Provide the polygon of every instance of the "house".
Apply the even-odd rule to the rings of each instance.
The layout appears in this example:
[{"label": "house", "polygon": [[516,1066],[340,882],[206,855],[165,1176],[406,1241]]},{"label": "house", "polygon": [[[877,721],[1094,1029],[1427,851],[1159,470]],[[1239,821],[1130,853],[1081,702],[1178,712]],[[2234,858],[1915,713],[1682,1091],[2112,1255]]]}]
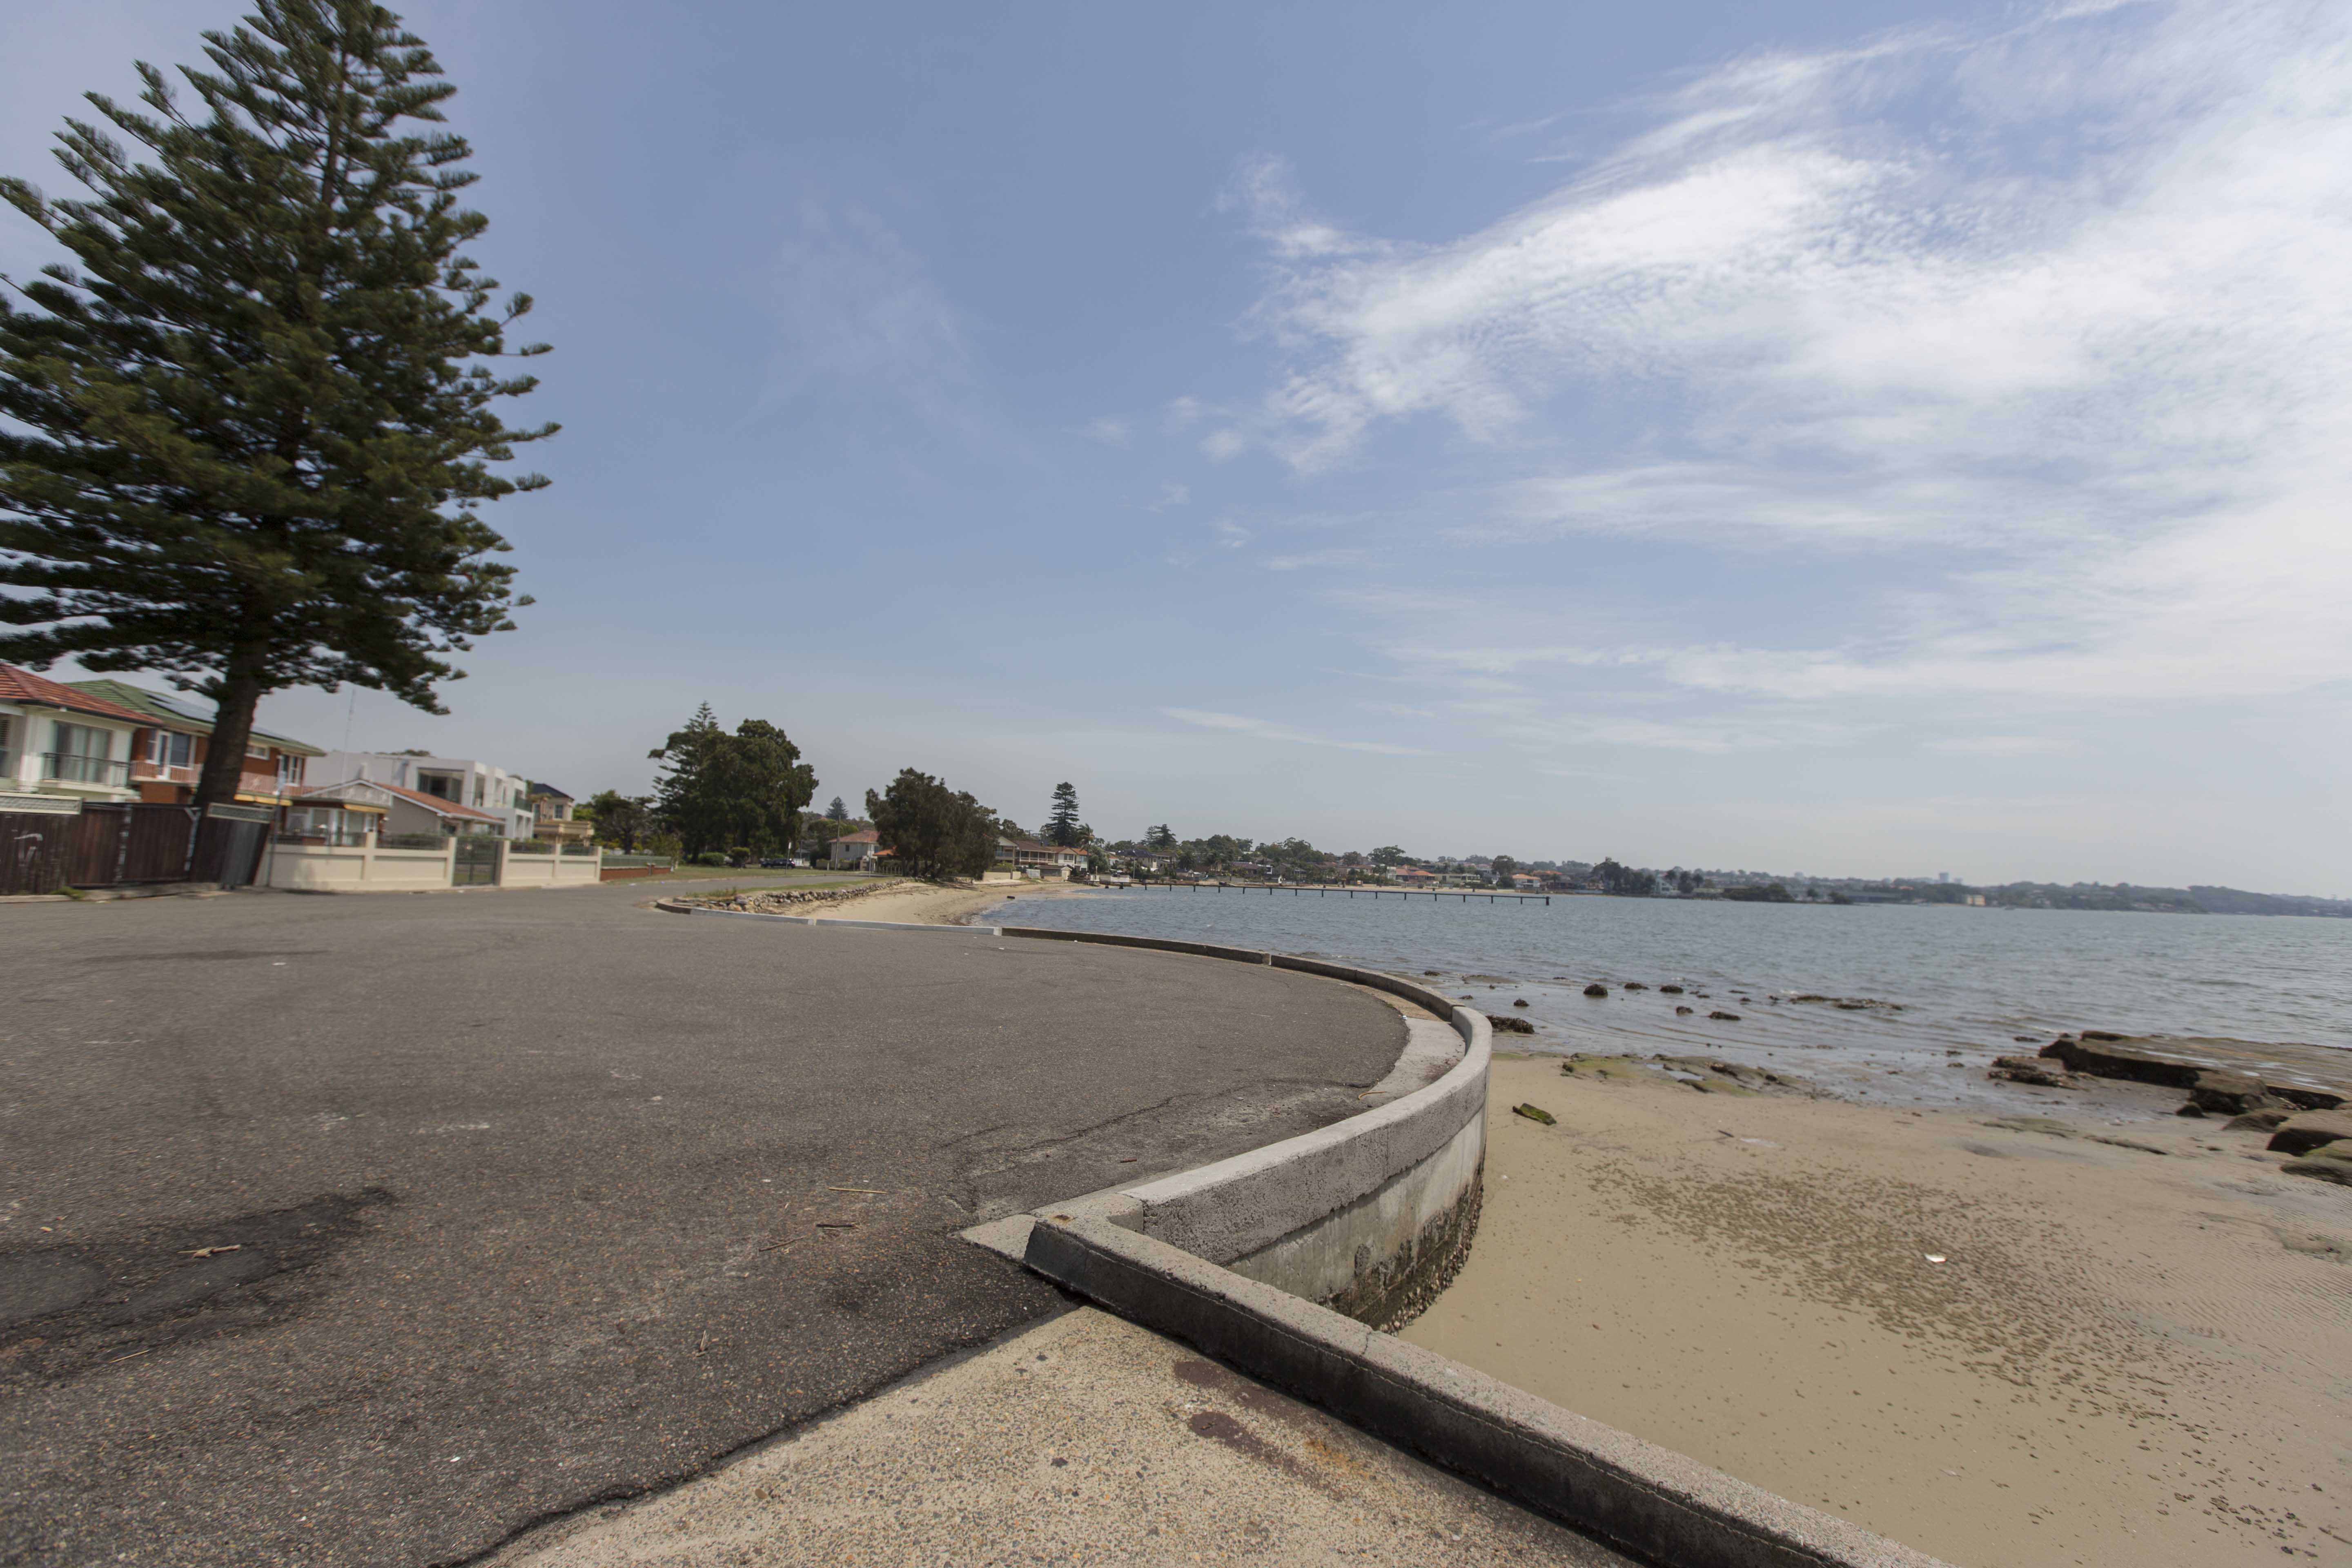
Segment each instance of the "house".
[{"label": "house", "polygon": [[878,832],[870,828],[833,839],[827,851],[831,865],[859,869],[872,869],[874,861],[879,857]]},{"label": "house", "polygon": [[383,838],[482,835],[510,837],[511,813],[478,808],[421,790],[369,779],[352,779],[300,791],[288,815],[288,832],[328,843],[356,843],[371,826]]},{"label": "house", "polygon": [[1050,846],[1033,840],[1000,837],[997,841],[997,859],[1012,863],[1016,870],[1043,877],[1066,878],[1074,870],[1082,870],[1089,864],[1085,849]]},{"label": "house", "polygon": [[[128,776],[142,801],[155,804],[184,804],[193,801],[216,720],[209,706],[181,694],[161,693],[114,679],[91,679],[69,683],[77,690],[142,714],[147,724],[134,739]],[[310,761],[324,754],[320,748],[256,728],[249,732],[235,798],[239,804],[284,806],[305,782]]]},{"label": "house", "polygon": [[326,785],[356,781],[377,783],[490,815],[501,837],[524,840],[534,837],[537,816],[526,795],[530,783],[521,775],[478,760],[444,758],[421,752],[331,752],[322,756],[310,773],[314,784]]},{"label": "house", "polygon": [[1434,873],[1417,866],[1401,865],[1391,869],[1391,876],[1397,884],[1410,888],[1429,888],[1436,886],[1441,879]]},{"label": "house", "polygon": [[78,810],[83,801],[131,803],[141,797],[130,779],[139,733],[151,722],[146,715],[127,706],[6,664],[0,664],[0,810]]},{"label": "house", "polygon": [[594,831],[593,822],[574,817],[574,798],[545,782],[525,781],[525,799],[532,813],[532,837],[560,844],[585,844],[593,838]]}]

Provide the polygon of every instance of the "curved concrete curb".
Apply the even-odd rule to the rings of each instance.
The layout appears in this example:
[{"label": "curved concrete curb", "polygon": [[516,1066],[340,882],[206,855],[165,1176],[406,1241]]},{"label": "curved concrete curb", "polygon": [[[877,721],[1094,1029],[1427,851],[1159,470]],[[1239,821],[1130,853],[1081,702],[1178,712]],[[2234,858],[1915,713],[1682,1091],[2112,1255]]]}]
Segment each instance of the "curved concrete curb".
[{"label": "curved concrete curb", "polygon": [[1492,1030],[1486,1017],[1408,980],[1324,961],[1149,940],[1003,927],[1003,935],[1101,941],[1260,962],[1391,992],[1448,1020],[1465,1043],[1462,1058],[1434,1084],[1334,1125],[1196,1170],[1035,1214],[1023,1257],[1031,1268],[1122,1315],[1179,1339],[1448,1469],[1475,1478],[1516,1501],[1650,1561],[1691,1568],[1941,1568],[1928,1556],[1559,1407],[1381,1331],[1411,1319],[1451,1280],[1475,1228]]},{"label": "curved concrete curb", "polygon": [[1486,1017],[1408,980],[1344,964],[1202,943],[1019,927],[935,927],[682,909],[803,924],[954,931],[1136,947],[1287,968],[1390,992],[1444,1018],[1464,1041],[1460,1058],[1435,1081],[1349,1120],[1204,1167],[1074,1201],[1031,1215],[1025,1241],[985,1239],[1055,1281],[1137,1322],[1176,1338],[1442,1467],[1614,1546],[1672,1568],[1945,1568],[1937,1560],[1559,1407],[1381,1331],[1414,1317],[1458,1269],[1476,1224],[1492,1031]]}]

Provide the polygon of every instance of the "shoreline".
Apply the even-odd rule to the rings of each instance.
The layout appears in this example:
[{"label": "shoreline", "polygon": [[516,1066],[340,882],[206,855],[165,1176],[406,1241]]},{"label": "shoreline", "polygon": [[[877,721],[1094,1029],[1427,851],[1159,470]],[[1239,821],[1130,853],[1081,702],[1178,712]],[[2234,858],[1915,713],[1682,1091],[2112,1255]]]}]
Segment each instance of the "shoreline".
[{"label": "shoreline", "polygon": [[[730,901],[743,907],[823,919],[866,920],[923,925],[966,925],[978,923],[976,917],[1001,904],[1020,900],[1065,898],[1097,891],[1091,885],[1063,882],[939,884],[913,881],[902,885],[867,884],[829,898],[818,894],[784,904],[782,898],[790,889],[750,889]],[[758,903],[764,890],[780,895],[772,907]]]},{"label": "shoreline", "polygon": [[[2179,1091],[2118,1085],[2149,1103],[2124,1131],[2088,1105],[2021,1104],[2018,1114],[1870,1103],[1713,1083],[1706,1093],[1635,1064],[1496,1053],[1494,1064],[1484,1219],[1462,1275],[1402,1336],[1561,1405],[1960,1564],[2060,1563],[2109,1568],[2336,1559],[2352,1548],[2344,1434],[2352,1429],[2352,1321],[2342,1310],[2352,1267],[2352,1206],[2344,1188],[2280,1174],[2260,1135],[2168,1115]],[[1549,1110],[1551,1127],[1512,1114],[1519,1102]]]}]

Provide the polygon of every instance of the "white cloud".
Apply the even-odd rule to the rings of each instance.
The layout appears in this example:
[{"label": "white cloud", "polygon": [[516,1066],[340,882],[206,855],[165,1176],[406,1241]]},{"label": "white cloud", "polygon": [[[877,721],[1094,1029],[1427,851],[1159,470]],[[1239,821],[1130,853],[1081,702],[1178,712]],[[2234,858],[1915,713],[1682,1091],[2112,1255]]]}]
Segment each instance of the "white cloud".
[{"label": "white cloud", "polygon": [[2023,734],[1988,734],[1942,739],[1927,743],[1927,749],[1948,753],[2000,758],[2047,755],[2071,756],[2082,754],[2084,749],[2081,742],[2063,736]]},{"label": "white cloud", "polygon": [[784,176],[755,289],[782,336],[778,363],[783,391],[802,391],[822,381],[879,384],[920,402],[931,402],[943,381],[961,380],[968,372],[963,331],[928,261],[882,202],[850,193],[810,175]]},{"label": "white cloud", "polygon": [[1160,712],[1181,722],[1201,728],[1235,732],[1255,739],[1386,755],[1425,756],[1440,754],[1427,750],[1382,742],[1347,740],[1318,735],[1245,716],[1180,708],[1163,708]]},{"label": "white cloud", "polygon": [[[1716,71],[1662,100],[1660,119],[1546,199],[1452,243],[1416,246],[1345,235],[1309,215],[1270,163],[1246,170],[1240,191],[1283,272],[1255,320],[1285,357],[1262,416],[1265,437],[1307,473],[1351,461],[1380,425],[1434,417],[1534,477],[1486,487],[1444,531],[1456,541],[1506,544],[1585,532],[1768,548],[1912,553],[1927,580],[1900,605],[1857,603],[1816,647],[1699,646],[1596,637],[1522,663],[1625,664],[1686,689],[1816,701],[1866,697],[2009,697],[2032,704],[2311,691],[2352,676],[2352,14],[2335,5],[2189,3],[2052,10],[2000,31],[1907,30],[1838,51],[1758,56]],[[1624,456],[1577,456],[1598,410]]]},{"label": "white cloud", "polygon": [[1123,449],[1131,447],[1133,431],[1130,423],[1123,418],[1102,416],[1080,427],[1079,433],[1087,438],[1108,447]]}]

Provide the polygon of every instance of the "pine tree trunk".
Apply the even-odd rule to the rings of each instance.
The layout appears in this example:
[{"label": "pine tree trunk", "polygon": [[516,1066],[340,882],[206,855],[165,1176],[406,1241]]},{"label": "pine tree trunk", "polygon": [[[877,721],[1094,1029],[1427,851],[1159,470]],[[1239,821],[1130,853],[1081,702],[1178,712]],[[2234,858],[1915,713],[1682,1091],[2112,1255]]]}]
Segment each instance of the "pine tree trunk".
[{"label": "pine tree trunk", "polygon": [[233,649],[224,673],[205,761],[197,786],[195,803],[199,807],[233,803],[238,788],[256,711],[263,690],[262,677],[266,654],[258,645]]}]

